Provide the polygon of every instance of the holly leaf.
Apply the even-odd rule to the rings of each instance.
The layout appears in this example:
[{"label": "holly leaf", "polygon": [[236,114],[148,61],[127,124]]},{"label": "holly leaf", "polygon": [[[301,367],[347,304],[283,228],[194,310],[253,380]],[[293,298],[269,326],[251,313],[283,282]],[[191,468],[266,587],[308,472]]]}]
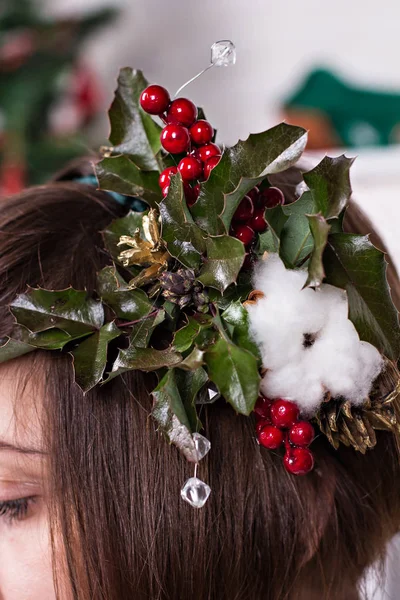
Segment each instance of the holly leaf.
[{"label": "holly leaf", "polygon": [[190,268],[197,269],[200,264],[202,255],[206,248],[204,239],[205,235],[194,222],[187,208],[183,190],[182,180],[179,175],[174,175],[171,179],[168,193],[159,206],[162,223],[162,239],[166,242],[168,251],[171,255],[184,265]]},{"label": "holly leaf", "polygon": [[8,361],[36,350],[36,347],[33,346],[22,341],[16,340],[10,338],[6,338],[6,340],[1,342],[5,342],[0,346],[0,363],[8,362]]},{"label": "holly leaf", "polygon": [[238,240],[225,234],[224,236],[212,237],[207,238],[206,242],[207,254],[207,259],[200,272],[198,279],[203,285],[218,289],[222,294],[228,286],[236,281],[240,270],[243,264],[245,256],[245,249],[243,244]]},{"label": "holly leaf", "polygon": [[209,377],[216,385],[222,396],[232,405],[236,412],[249,416],[253,409],[259,393],[260,379],[256,357],[248,351],[239,347],[233,343],[225,336],[220,335],[219,339],[205,353],[205,362],[208,368]]},{"label": "holly leaf", "polygon": [[387,264],[383,253],[378,250],[369,240],[368,236],[342,233],[330,234],[324,256],[324,263],[326,275],[326,282],[346,290],[349,303],[349,317],[354,324],[359,334],[360,338],[374,345],[379,351],[392,360],[397,361],[400,351],[400,335],[398,314],[392,302],[386,276]]},{"label": "holly leaf", "polygon": [[144,348],[148,346],[151,336],[156,327],[164,321],[166,313],[163,309],[159,309],[154,316],[153,313],[144,318],[138,323],[133,326],[131,333],[129,337],[130,345],[137,347]]},{"label": "holly leaf", "polygon": [[208,315],[196,314],[193,316],[186,317],[188,322],[180,329],[176,331],[172,346],[179,352],[185,352],[193,345],[201,330],[212,327],[212,319]]},{"label": "holly leaf", "polygon": [[355,159],[348,159],[344,155],[334,158],[326,157],[312,170],[302,175],[310,191],[304,193],[312,195],[313,200],[316,208],[315,212],[321,213],[326,219],[337,217],[345,209],[349,202],[352,193],[349,170]]},{"label": "holly leaf", "polygon": [[171,348],[163,350],[158,350],[151,348],[138,348],[130,345],[127,349],[120,350],[118,356],[113,365],[112,370],[109,374],[107,381],[119,375],[124,372],[132,370],[153,371],[166,367],[171,368],[179,364],[182,360],[182,355]]},{"label": "holly leaf", "polygon": [[152,393],[154,400],[152,415],[158,424],[159,428],[171,443],[177,446],[187,459],[192,462],[197,462],[197,454],[192,434],[195,429],[193,426],[197,423],[197,417],[195,405],[189,402],[185,402],[181,395],[176,379],[176,373],[175,369],[169,369]]},{"label": "holly leaf", "polygon": [[108,344],[121,335],[121,331],[113,321],[105,325],[98,331],[79,344],[72,352],[75,375],[75,380],[84,393],[88,392],[102,380],[107,361]]},{"label": "holly leaf", "polygon": [[284,213],[281,207],[277,207],[275,208],[266,210],[265,215],[265,219],[268,224],[268,230],[258,236],[258,243],[257,252],[260,256],[266,252],[279,253],[281,243],[280,238],[283,229],[289,217],[289,216]]},{"label": "holly leaf", "polygon": [[18,324],[23,325],[32,332],[36,333],[54,328],[60,329],[73,336],[96,330],[102,326],[104,318],[104,311],[101,302],[91,299],[87,292],[69,288],[65,290],[57,291],[30,288],[27,293],[18,295],[9,307],[16,318]]},{"label": "holly leaf", "polygon": [[118,156],[105,158],[95,165],[95,171],[98,182],[98,189],[115,192],[128,196],[136,196],[145,201],[152,207],[157,207],[161,197],[160,189],[158,183],[158,179],[159,175],[158,171],[141,171],[127,156],[122,155]]},{"label": "holly leaf", "polygon": [[139,212],[130,211],[125,217],[112,221],[102,233],[105,245],[113,260],[117,261],[122,248],[117,245],[120,240],[120,237],[124,235],[133,237],[136,230],[139,228],[142,238],[144,235],[142,224],[143,216],[149,213],[146,211],[141,213]]},{"label": "holly leaf", "polygon": [[200,368],[204,363],[204,350],[202,350],[196,346],[186,358],[179,364],[179,368],[188,371],[194,371]]},{"label": "holly leaf", "polygon": [[109,112],[109,118],[111,127],[110,140],[114,153],[128,155],[137,166],[137,167],[145,171],[159,170],[159,162],[157,156],[161,148],[160,136],[161,128],[153,119],[140,108],[139,99],[142,91],[147,87],[148,83],[140,70],[134,71],[130,68],[122,68],[119,73],[117,90]]},{"label": "holly leaf", "polygon": [[274,209],[277,214],[280,210],[287,218],[281,230],[280,237],[280,256],[288,268],[294,268],[303,263],[313,250],[314,244],[307,215],[313,214],[317,212],[315,203],[311,194],[305,192],[296,202]]},{"label": "holly leaf", "polygon": [[223,322],[231,326],[232,330],[231,336],[232,340],[236,345],[249,351],[260,361],[260,353],[257,345],[250,336],[249,329],[249,313],[240,301],[236,301],[231,303],[229,306],[221,315]]},{"label": "holly leaf", "polygon": [[197,415],[197,411],[195,409],[196,398],[199,392],[209,379],[207,372],[201,366],[196,369],[189,371],[178,368],[174,369],[176,382],[185,407],[191,407],[191,411],[187,411],[191,428],[191,431],[198,431],[202,427]]},{"label": "holly leaf", "polygon": [[17,326],[13,328],[12,339],[32,346],[36,349],[57,350],[61,350],[70,342],[75,341],[92,334],[92,331],[90,331],[72,336],[66,332],[60,329],[50,329],[37,333],[33,333],[23,326]]},{"label": "holly leaf", "polygon": [[147,316],[154,308],[153,304],[144,291],[140,289],[136,289],[132,290],[128,289],[128,285],[113,266],[109,266],[102,269],[97,275],[97,291],[103,303],[110,307],[118,318],[130,321],[141,319]]},{"label": "holly leaf", "polygon": [[323,255],[327,242],[329,233],[331,228],[325,219],[320,213],[316,215],[307,215],[312,236],[314,242],[314,246],[308,265],[308,276],[304,287],[319,287],[325,277],[325,273],[323,263]]},{"label": "holly leaf", "polygon": [[225,149],[218,165],[212,170],[209,178],[201,187],[199,198],[191,210],[197,224],[211,235],[219,235],[228,231],[232,216],[244,195],[254,187],[261,179],[270,174],[284,170],[295,163],[300,157],[305,147],[307,139],[307,134],[304,129],[283,123],[267,131],[256,134],[252,134],[244,141],[239,141],[234,147]]}]

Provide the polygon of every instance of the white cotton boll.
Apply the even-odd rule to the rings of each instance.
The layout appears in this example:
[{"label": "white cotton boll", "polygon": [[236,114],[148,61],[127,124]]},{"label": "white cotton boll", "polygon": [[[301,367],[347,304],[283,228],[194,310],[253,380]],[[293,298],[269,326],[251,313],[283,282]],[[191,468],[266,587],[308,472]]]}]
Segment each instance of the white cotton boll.
[{"label": "white cotton boll", "polygon": [[304,414],[312,414],[323,400],[327,390],[335,397],[343,396],[355,404],[363,402],[370,390],[372,383],[383,368],[383,360],[377,349],[366,342],[360,341],[357,331],[348,317],[348,304],[346,292],[325,283],[317,290],[303,289],[307,276],[305,271],[287,270],[278,255],[273,254],[256,266],[254,277],[254,287],[266,294],[253,305],[248,305],[250,331],[260,348],[263,366],[267,370],[260,387],[265,396],[290,398],[298,403]]}]

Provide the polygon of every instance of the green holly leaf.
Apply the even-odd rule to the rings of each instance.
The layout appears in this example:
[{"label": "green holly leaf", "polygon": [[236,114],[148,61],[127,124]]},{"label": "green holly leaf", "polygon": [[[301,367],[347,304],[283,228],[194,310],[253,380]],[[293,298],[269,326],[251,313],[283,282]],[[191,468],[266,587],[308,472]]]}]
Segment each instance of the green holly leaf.
[{"label": "green holly leaf", "polygon": [[187,351],[191,347],[202,330],[212,327],[212,319],[208,315],[197,314],[187,317],[187,323],[183,327],[176,331],[172,345],[177,351],[182,353]]},{"label": "green holly leaf", "polygon": [[105,245],[113,260],[117,261],[122,248],[117,245],[120,240],[120,237],[124,235],[129,236],[133,236],[138,227],[143,238],[144,234],[142,224],[142,220],[144,215],[148,214],[148,211],[142,212],[138,212],[130,211],[125,217],[112,221],[102,233]]},{"label": "green holly leaf", "polygon": [[311,195],[316,208],[315,212],[321,213],[326,219],[337,217],[348,205],[352,192],[349,171],[355,159],[348,159],[344,155],[334,158],[326,157],[312,170],[302,175],[310,191],[305,193]]},{"label": "green holly leaf", "polygon": [[230,325],[232,329],[231,334],[232,341],[238,346],[247,350],[253,354],[258,359],[260,359],[260,355],[259,348],[250,335],[249,330],[249,313],[240,301],[236,301],[231,303],[227,309],[222,313],[221,317],[224,323]]},{"label": "green holly leaf", "polygon": [[163,309],[158,309],[156,314],[152,313],[145,317],[133,326],[129,337],[130,345],[141,348],[146,348],[148,345],[152,334],[156,327],[164,321],[166,314]]},{"label": "green holly leaf", "polygon": [[141,71],[134,71],[130,68],[122,68],[119,73],[117,90],[109,112],[109,117],[111,128],[110,139],[114,153],[128,155],[140,169],[145,171],[160,170],[160,162],[157,156],[161,148],[160,136],[161,128],[153,119],[140,108],[139,103],[141,92],[146,88],[148,84]]},{"label": "green holly leaf", "polygon": [[223,397],[232,405],[236,412],[243,414],[248,415],[252,412],[259,393],[260,379],[257,360],[253,354],[246,350],[236,345],[225,336],[220,335],[215,344],[208,348],[205,354],[205,362],[208,368],[209,378],[215,383]]},{"label": "green holly leaf", "polygon": [[176,369],[169,369],[152,393],[154,400],[152,415],[158,424],[160,431],[166,436],[170,443],[175,444],[188,460],[192,462],[197,462],[197,454],[192,434],[197,424],[197,415],[195,405],[190,403],[187,399],[181,397],[181,395],[176,378]]},{"label": "green holly leaf", "polygon": [[306,192],[294,203],[274,209],[278,214],[280,210],[287,218],[280,232],[280,255],[287,267],[294,268],[302,264],[312,252],[314,244],[307,215],[314,214],[316,212],[316,206],[312,195]]},{"label": "green holly leaf", "polygon": [[71,353],[73,357],[75,376],[75,380],[85,394],[102,380],[107,361],[108,346],[111,341],[119,337],[122,332],[113,321],[105,325],[98,331],[79,344]]},{"label": "green holly leaf", "polygon": [[95,171],[98,181],[99,189],[109,191],[116,192],[128,196],[136,196],[145,201],[152,207],[157,207],[161,197],[160,189],[158,183],[159,171],[141,171],[127,156],[121,155],[115,157],[105,158],[95,165]]},{"label": "green holly leaf", "polygon": [[2,344],[0,347],[0,363],[8,362],[8,361],[36,350],[36,347],[33,346],[22,341],[16,340],[10,338],[2,339]]},{"label": "green holly leaf", "polygon": [[132,370],[153,371],[166,367],[171,368],[178,365],[182,360],[182,356],[172,348],[168,348],[164,350],[158,350],[151,348],[138,348],[130,345],[127,349],[120,350],[107,380],[114,378],[124,372]]},{"label": "green holly leaf", "polygon": [[349,317],[356,327],[361,339],[371,343],[382,353],[394,361],[398,359],[400,352],[400,335],[398,314],[392,302],[386,275],[387,265],[384,255],[369,241],[368,236],[342,233],[330,234],[324,256],[324,263],[326,275],[326,282],[346,290],[349,303]]},{"label": "green holly leaf", "polygon": [[54,328],[60,329],[73,336],[79,335],[100,329],[104,320],[104,311],[101,303],[90,298],[87,292],[69,288],[65,290],[57,291],[30,288],[27,293],[18,295],[9,307],[16,318],[18,324],[23,325],[32,332],[36,333]]},{"label": "green holly leaf", "polygon": [[154,310],[154,305],[143,290],[139,289],[130,290],[127,285],[114,266],[109,266],[102,269],[97,275],[97,291],[103,303],[110,307],[118,318],[130,321],[141,319],[146,316]]},{"label": "green holly leaf", "polygon": [[182,399],[185,407],[190,407],[191,410],[187,411],[192,432],[197,431],[202,427],[197,415],[197,412],[195,406],[197,395],[209,379],[207,372],[200,366],[193,370],[181,370],[180,365],[179,368],[174,369],[175,373],[175,379]]},{"label": "green holly leaf", "polygon": [[240,270],[243,264],[245,256],[245,249],[243,244],[238,240],[225,234],[224,236],[212,237],[207,238],[206,242],[207,254],[207,259],[200,272],[198,279],[203,285],[218,289],[222,294],[228,286],[236,281]]},{"label": "green holly leaf", "polygon": [[220,162],[212,171],[209,178],[201,187],[199,198],[191,210],[197,224],[211,235],[218,235],[227,232],[233,215],[243,196],[263,178],[270,174],[284,170],[295,163],[301,155],[305,147],[307,135],[304,129],[283,123],[265,132],[250,135],[247,140],[238,142],[234,147],[225,149]]},{"label": "green holly leaf", "polygon": [[92,334],[92,331],[88,331],[84,333],[78,334],[73,336],[62,330],[58,329],[50,329],[37,333],[33,333],[31,332],[23,326],[15,326],[12,335],[13,340],[17,340],[38,349],[57,350],[61,350],[70,342],[79,340]]},{"label": "green holly leaf", "polygon": [[190,371],[194,371],[200,368],[204,363],[204,350],[202,350],[196,346],[191,352],[179,365],[179,369]]},{"label": "green holly leaf", "polygon": [[266,252],[279,253],[281,243],[280,238],[282,234],[282,231],[289,217],[283,212],[282,207],[278,207],[266,210],[265,215],[265,219],[268,224],[268,229],[264,233],[260,234],[258,240],[257,252],[260,256]]},{"label": "green holly leaf", "polygon": [[169,253],[180,262],[187,267],[195,269],[199,267],[202,255],[206,248],[204,239],[205,235],[194,222],[187,207],[183,191],[182,181],[179,175],[174,175],[171,179],[168,193],[159,206],[162,223],[162,239],[166,242],[167,248]]},{"label": "green holly leaf", "polygon": [[323,262],[323,255],[327,242],[329,233],[331,228],[325,219],[320,213],[316,215],[309,215],[307,216],[314,243],[314,247],[308,264],[308,277],[304,287],[319,287],[325,277]]}]

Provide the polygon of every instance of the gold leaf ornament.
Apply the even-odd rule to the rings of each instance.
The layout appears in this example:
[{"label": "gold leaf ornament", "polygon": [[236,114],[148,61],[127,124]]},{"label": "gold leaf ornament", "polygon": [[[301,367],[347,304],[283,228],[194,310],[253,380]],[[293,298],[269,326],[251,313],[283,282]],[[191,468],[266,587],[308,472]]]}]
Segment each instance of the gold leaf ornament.
[{"label": "gold leaf ornament", "polygon": [[159,217],[155,209],[150,209],[147,215],[143,215],[142,224],[145,240],[141,237],[139,228],[137,228],[133,236],[121,236],[117,246],[128,246],[129,248],[121,252],[117,259],[126,267],[135,265],[145,267],[142,271],[129,282],[129,287],[133,289],[152,282],[167,268],[170,255],[163,244],[160,236]]}]

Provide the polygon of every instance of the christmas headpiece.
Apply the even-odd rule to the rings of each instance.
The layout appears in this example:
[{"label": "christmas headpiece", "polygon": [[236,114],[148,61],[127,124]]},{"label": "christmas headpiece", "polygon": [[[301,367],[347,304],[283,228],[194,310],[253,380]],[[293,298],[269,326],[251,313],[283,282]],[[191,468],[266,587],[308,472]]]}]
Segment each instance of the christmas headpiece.
[{"label": "christmas headpiece", "polygon": [[[9,305],[15,319],[14,331],[0,349],[1,362],[38,349],[65,350],[72,355],[76,381],[84,393],[130,370],[155,371],[159,382],[154,390],[152,413],[160,431],[195,465],[195,473],[182,488],[182,497],[196,508],[205,504],[211,489],[197,477],[197,465],[211,447],[203,434],[196,407],[224,398],[238,414],[256,416],[256,435],[260,445],[270,449],[283,448],[285,470],[298,475],[311,471],[315,461],[309,448],[317,430],[336,448],[342,443],[364,453],[376,444],[375,429],[383,429],[400,436],[396,413],[400,392],[399,376],[396,365],[400,348],[398,316],[390,298],[384,255],[372,245],[367,237],[343,232],[342,222],[351,194],[349,171],[352,161],[345,157],[327,158],[306,174],[295,190],[296,200],[289,202],[280,188],[272,185],[273,178],[298,162],[308,137],[304,129],[283,123],[226,149],[215,144],[213,128],[190,100],[181,97],[171,101],[168,91],[157,85],[149,86],[140,71],[121,69],[116,94],[109,113],[111,125],[110,146],[102,149],[104,158],[95,166],[99,189],[142,200],[125,217],[112,222],[103,234],[111,263],[97,274],[96,294],[70,288],[59,291],[29,288]],[[211,66],[234,62],[235,52],[232,42],[217,42],[213,47]],[[110,322],[105,321],[105,306],[115,314]]]}]

